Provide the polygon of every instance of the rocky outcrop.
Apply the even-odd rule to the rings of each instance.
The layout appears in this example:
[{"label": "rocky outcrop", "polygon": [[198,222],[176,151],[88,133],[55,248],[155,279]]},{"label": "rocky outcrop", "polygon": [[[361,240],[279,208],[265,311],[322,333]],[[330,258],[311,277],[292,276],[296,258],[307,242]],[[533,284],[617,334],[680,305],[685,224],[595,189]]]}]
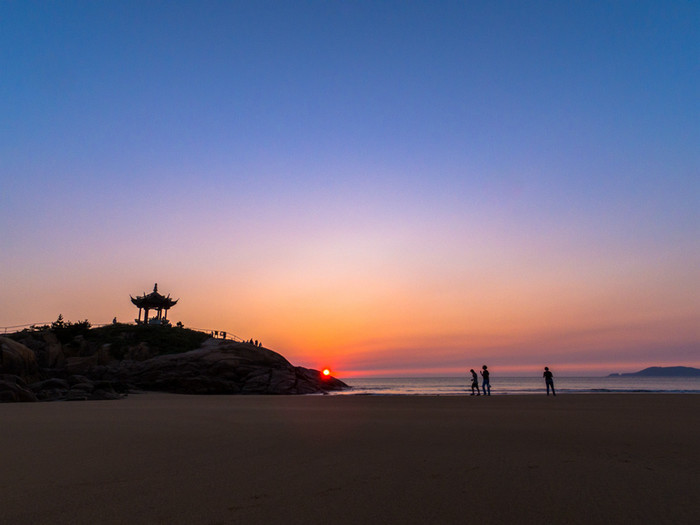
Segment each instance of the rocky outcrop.
[{"label": "rocky outcrop", "polygon": [[0,337],[0,402],[20,402],[37,401],[37,395],[28,387],[28,383],[38,380],[40,376],[35,352],[25,345],[6,337]]},{"label": "rocky outcrop", "polygon": [[42,401],[77,400],[111,400],[123,398],[127,391],[126,385],[116,382],[101,380],[94,380],[82,375],[71,375],[67,379],[51,378],[28,385],[28,389],[36,396],[36,400]]},{"label": "rocky outcrop", "polygon": [[319,371],[293,365],[278,353],[252,344],[216,339],[208,339],[198,349],[181,353],[158,355],[145,342],[136,342],[127,349],[123,359],[118,360],[111,355],[109,345],[88,344],[81,336],[62,346],[51,333],[23,339],[23,344],[6,337],[0,337],[2,351],[0,365],[0,401],[41,401],[119,399],[132,389],[191,394],[314,394],[347,388],[346,384],[332,377],[323,376]]},{"label": "rocky outcrop", "polygon": [[125,360],[110,366],[105,372],[105,378],[127,383],[141,389],[194,394],[300,394],[321,393],[348,387],[343,382],[331,377],[325,379],[319,371],[294,366],[278,353],[248,344],[223,340],[211,339],[199,349],[179,354],[158,356],[144,361]]}]

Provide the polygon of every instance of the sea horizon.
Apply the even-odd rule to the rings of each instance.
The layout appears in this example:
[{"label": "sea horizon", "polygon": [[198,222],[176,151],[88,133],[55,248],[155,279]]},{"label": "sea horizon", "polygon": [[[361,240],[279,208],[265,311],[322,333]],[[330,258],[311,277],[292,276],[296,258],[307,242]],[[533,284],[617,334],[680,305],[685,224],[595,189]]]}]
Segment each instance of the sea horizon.
[{"label": "sea horizon", "polygon": [[[633,393],[700,394],[700,378],[686,377],[657,377],[583,376],[575,377],[562,376],[555,378],[555,391],[560,394]],[[342,380],[349,385],[350,389],[333,393],[333,395],[471,395],[471,382],[469,377],[355,377]],[[534,395],[546,393],[544,379],[532,376],[512,377],[491,377],[491,395]]]}]

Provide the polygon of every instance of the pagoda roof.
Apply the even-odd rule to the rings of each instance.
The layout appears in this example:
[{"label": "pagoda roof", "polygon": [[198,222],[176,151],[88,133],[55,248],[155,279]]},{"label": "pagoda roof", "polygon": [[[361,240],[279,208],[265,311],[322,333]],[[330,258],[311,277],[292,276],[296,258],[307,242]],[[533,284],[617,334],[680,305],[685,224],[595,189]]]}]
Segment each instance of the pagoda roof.
[{"label": "pagoda roof", "polygon": [[144,293],[143,295],[135,297],[130,296],[131,302],[139,308],[146,308],[153,309],[160,308],[167,309],[175,305],[179,299],[175,300],[171,299],[169,294],[164,296],[158,292],[156,283],[152,292],[148,294]]}]

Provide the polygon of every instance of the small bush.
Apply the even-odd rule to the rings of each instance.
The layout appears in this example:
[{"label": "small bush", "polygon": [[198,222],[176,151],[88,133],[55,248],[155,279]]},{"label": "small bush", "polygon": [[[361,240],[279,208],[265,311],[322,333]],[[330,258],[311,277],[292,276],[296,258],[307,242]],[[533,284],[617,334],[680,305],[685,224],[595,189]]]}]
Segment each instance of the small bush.
[{"label": "small bush", "polygon": [[85,334],[90,330],[91,325],[87,319],[83,321],[79,321],[75,323],[63,320],[63,317],[60,313],[57,320],[51,324],[50,330],[55,333],[56,336],[61,343],[66,343],[72,341],[76,336],[81,335],[85,336]]}]

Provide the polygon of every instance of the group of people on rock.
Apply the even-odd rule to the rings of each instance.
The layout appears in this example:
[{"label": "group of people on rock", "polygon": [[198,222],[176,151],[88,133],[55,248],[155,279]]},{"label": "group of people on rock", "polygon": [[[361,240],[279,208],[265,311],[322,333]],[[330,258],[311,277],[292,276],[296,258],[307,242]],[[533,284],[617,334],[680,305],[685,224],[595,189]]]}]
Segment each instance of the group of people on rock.
[{"label": "group of people on rock", "polygon": [[[491,396],[491,391],[489,373],[487,365],[483,365],[480,373],[482,377],[482,385],[481,387],[484,395]],[[552,394],[556,396],[553,380],[553,375],[547,366],[545,366],[543,376],[545,380],[546,390],[548,397],[551,387]],[[481,394],[479,387],[479,382],[477,374],[474,369],[470,369],[471,377],[471,396],[475,395],[480,396]]]}]

